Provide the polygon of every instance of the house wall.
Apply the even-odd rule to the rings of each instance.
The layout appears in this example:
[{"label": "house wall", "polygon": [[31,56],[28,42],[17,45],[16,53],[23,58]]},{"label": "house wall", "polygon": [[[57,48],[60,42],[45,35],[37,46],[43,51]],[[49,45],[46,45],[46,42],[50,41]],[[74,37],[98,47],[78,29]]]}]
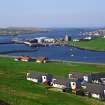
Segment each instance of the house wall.
[{"label": "house wall", "polygon": [[31,73],[27,73],[27,77],[29,74]]},{"label": "house wall", "polygon": [[54,87],[58,88],[63,89],[67,87],[65,85],[61,85],[59,84],[53,83],[53,87]]},{"label": "house wall", "polygon": [[89,80],[88,76],[83,76],[84,81],[88,82]]},{"label": "house wall", "polygon": [[71,89],[74,89],[72,90],[76,89],[76,82],[71,82]]},{"label": "house wall", "polygon": [[37,63],[41,63],[41,61],[40,60],[36,60]]},{"label": "house wall", "polygon": [[71,78],[72,74],[69,74],[69,80]]},{"label": "house wall", "polygon": [[42,76],[42,83],[46,82],[47,80],[47,76]]},{"label": "house wall", "polygon": [[92,80],[93,83],[97,83],[98,85],[99,81],[97,80]]},{"label": "house wall", "polygon": [[46,63],[46,60],[43,60],[43,63]]},{"label": "house wall", "polygon": [[36,83],[38,83],[38,79],[27,78],[27,80],[32,81]]},{"label": "house wall", "polygon": [[100,95],[98,94],[93,93],[90,95],[94,98],[100,99]]},{"label": "house wall", "polygon": [[20,60],[22,61],[26,61],[27,62],[29,60],[23,59]]},{"label": "house wall", "polygon": [[83,76],[83,80],[87,82],[92,82],[92,76]]},{"label": "house wall", "polygon": [[20,61],[16,58],[13,60],[18,61]]}]

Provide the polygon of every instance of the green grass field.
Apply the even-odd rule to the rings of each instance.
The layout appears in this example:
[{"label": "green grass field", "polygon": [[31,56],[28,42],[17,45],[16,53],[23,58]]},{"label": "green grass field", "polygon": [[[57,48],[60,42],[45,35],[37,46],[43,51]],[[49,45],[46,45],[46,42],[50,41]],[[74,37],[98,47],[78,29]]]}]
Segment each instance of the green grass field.
[{"label": "green grass field", "polygon": [[62,93],[58,92],[48,91],[46,95],[46,91],[45,87],[40,84],[36,84],[26,80],[26,73],[30,71],[35,71],[46,72],[50,73],[54,75],[62,75],[66,76],[68,72],[72,71],[89,72],[105,72],[105,65],[86,64],[68,63],[53,63],[41,64],[37,64],[34,62],[16,62],[12,60],[14,59],[8,58],[2,58],[1,56],[0,61],[0,100],[3,100],[11,104],[12,105],[105,105],[105,102],[102,102],[95,99],[84,97],[76,96],[72,94],[66,93]]},{"label": "green grass field", "polygon": [[105,51],[105,38],[97,38],[95,39],[90,41],[86,41],[74,42],[70,41],[69,44],[74,46],[77,47],[91,50],[104,51]]}]

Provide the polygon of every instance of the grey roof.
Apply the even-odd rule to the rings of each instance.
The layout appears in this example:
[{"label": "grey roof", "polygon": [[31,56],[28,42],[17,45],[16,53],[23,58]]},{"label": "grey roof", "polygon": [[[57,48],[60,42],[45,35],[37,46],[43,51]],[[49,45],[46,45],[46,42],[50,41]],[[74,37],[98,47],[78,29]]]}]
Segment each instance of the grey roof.
[{"label": "grey roof", "polygon": [[87,87],[86,88],[85,90],[89,92],[98,94],[102,93],[105,89],[105,86],[100,84],[87,83],[86,83],[83,85]]},{"label": "grey roof", "polygon": [[68,81],[68,80],[63,77],[56,77],[55,79],[57,80],[54,80],[54,83],[62,85],[66,85]]},{"label": "grey roof", "polygon": [[27,78],[37,78],[42,76],[43,75],[47,75],[45,73],[39,72],[32,72],[28,74]]},{"label": "grey roof", "polygon": [[105,72],[100,72],[102,73],[92,73],[93,80],[94,79],[96,79],[105,78]]},{"label": "grey roof", "polygon": [[68,74],[72,74],[71,77],[71,79],[80,79],[84,77],[82,76],[88,76],[92,74],[90,73],[85,73],[75,72],[71,72]]},{"label": "grey roof", "polygon": [[93,73],[84,73],[76,72],[72,72],[68,74],[72,74],[71,77],[71,79],[79,79],[84,77],[82,76],[90,76],[94,79],[105,78],[105,73],[104,72],[98,73],[99,72]]},{"label": "grey roof", "polygon": [[33,72],[29,73],[30,74],[26,77],[29,78],[34,78],[32,79],[37,78],[38,78],[42,76],[46,76],[50,77],[48,76],[52,77],[52,75],[50,74],[45,73],[41,72]]}]

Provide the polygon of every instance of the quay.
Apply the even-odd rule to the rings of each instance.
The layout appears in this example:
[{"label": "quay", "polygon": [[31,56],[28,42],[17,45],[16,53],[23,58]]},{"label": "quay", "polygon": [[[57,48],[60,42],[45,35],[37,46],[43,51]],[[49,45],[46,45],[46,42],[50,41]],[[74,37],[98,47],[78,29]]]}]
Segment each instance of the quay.
[{"label": "quay", "polygon": [[64,39],[63,38],[61,39],[57,39],[45,37],[40,37],[31,39],[23,40],[14,39],[13,42],[17,44],[25,44],[31,47],[40,47],[53,46],[68,46],[68,43],[69,39],[67,35],[66,35]]},{"label": "quay", "polygon": [[31,47],[40,47],[53,46],[67,46],[68,44],[64,42],[60,42],[52,43],[36,43],[24,42],[24,44],[29,45]]}]

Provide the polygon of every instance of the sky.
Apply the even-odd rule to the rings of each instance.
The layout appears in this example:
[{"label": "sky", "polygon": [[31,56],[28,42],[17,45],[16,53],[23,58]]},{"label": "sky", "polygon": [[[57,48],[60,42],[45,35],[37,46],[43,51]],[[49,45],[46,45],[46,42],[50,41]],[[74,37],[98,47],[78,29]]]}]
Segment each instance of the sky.
[{"label": "sky", "polygon": [[0,0],[0,27],[7,27],[11,26],[22,27],[101,27],[105,26],[105,0]]}]

